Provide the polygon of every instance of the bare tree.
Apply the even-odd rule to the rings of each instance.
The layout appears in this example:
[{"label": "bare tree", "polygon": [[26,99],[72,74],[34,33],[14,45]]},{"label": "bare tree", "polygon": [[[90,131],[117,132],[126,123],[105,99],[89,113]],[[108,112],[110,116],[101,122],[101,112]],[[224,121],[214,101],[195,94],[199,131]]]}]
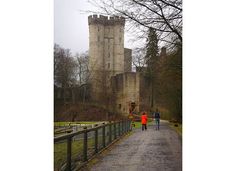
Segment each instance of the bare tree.
[{"label": "bare tree", "polygon": [[78,68],[77,69],[78,83],[77,85],[78,87],[84,89],[82,90],[83,92],[83,102],[85,102],[85,97],[87,93],[88,95],[87,89],[90,77],[90,73],[88,68],[89,62],[89,58],[87,50],[86,52],[82,53],[83,54],[78,54],[78,52],[75,56],[76,60],[77,60],[77,64]]},{"label": "bare tree", "polygon": [[85,53],[79,54],[78,53],[75,55],[76,61],[77,59],[78,71],[77,70],[78,77],[78,85],[80,85],[87,84],[90,77],[90,75],[88,67],[89,63],[89,59],[88,52],[83,52]]},{"label": "bare tree", "polygon": [[75,83],[76,85],[77,77],[76,71],[77,67],[77,64],[72,56],[70,51],[69,49],[65,49],[56,44],[54,46],[54,85],[57,85],[55,86],[63,88],[63,93],[64,103],[65,101],[65,97],[66,97],[65,93],[67,88],[72,87]]},{"label": "bare tree", "polygon": [[136,69],[137,72],[142,72],[144,68],[145,67],[147,62],[146,59],[148,58],[145,58],[146,54],[146,52],[145,48],[135,48],[132,53],[132,64]]},{"label": "bare tree", "polygon": [[[176,42],[182,42],[182,0],[125,0],[127,1],[119,0],[92,0],[91,3],[92,4],[100,9],[100,14],[111,15],[117,15],[125,17],[133,29],[131,30],[137,35],[141,38],[145,38],[149,28],[152,28],[158,32],[159,40],[160,42],[165,43],[166,46],[171,46],[176,45]],[[94,12],[93,10],[89,12]],[[136,33],[139,32],[139,34]]]}]

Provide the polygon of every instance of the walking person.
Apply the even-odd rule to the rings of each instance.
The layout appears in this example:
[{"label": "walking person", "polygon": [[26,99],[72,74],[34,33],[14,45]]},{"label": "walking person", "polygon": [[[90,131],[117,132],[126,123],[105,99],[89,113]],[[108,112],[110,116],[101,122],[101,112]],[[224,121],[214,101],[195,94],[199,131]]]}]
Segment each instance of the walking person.
[{"label": "walking person", "polygon": [[143,129],[147,130],[147,122],[148,118],[146,112],[143,112],[141,116],[142,132],[143,131],[145,130]]},{"label": "walking person", "polygon": [[158,108],[155,113],[154,111],[154,115],[156,126],[156,131],[158,129],[159,131],[160,121],[160,112],[158,112]]}]

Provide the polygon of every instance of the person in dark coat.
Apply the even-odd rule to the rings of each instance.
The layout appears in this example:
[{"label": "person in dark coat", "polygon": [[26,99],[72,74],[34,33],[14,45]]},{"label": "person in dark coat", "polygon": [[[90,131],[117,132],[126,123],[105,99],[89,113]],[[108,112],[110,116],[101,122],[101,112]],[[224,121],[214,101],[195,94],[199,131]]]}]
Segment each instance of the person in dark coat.
[{"label": "person in dark coat", "polygon": [[155,113],[154,111],[154,117],[156,125],[156,131],[158,129],[159,131],[160,121],[160,113],[157,109]]}]

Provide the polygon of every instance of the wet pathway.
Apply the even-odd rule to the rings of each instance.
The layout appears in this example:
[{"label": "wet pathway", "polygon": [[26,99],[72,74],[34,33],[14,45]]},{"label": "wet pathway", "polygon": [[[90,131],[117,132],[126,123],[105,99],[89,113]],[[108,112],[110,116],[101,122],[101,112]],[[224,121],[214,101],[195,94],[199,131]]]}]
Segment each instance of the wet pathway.
[{"label": "wet pathway", "polygon": [[182,143],[181,139],[177,133],[173,129],[168,126],[168,123],[163,123],[162,121],[159,131],[155,129],[153,125],[149,125],[147,131],[143,131],[140,129],[135,129],[131,135],[123,139],[114,145],[111,150],[106,153],[99,161],[88,170],[97,171],[182,171]]}]

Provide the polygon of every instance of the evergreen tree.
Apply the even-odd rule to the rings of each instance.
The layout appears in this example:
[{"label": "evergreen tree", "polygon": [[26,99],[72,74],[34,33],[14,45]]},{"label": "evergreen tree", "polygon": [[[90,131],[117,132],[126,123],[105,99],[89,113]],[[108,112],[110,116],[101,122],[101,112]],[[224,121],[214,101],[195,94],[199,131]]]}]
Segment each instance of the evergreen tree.
[{"label": "evergreen tree", "polygon": [[149,70],[153,71],[155,67],[156,62],[157,64],[158,56],[158,38],[156,32],[153,28],[149,28],[149,31],[147,41],[146,50],[147,48],[146,55],[146,61],[148,69],[151,69]]},{"label": "evergreen tree", "polygon": [[146,78],[149,84],[150,94],[150,108],[152,109],[154,106],[155,97],[154,96],[155,93],[154,86],[155,83],[157,78],[156,77],[157,68],[158,56],[158,38],[156,32],[153,28],[149,28],[148,39],[147,37],[146,54],[146,66],[147,64]]}]

